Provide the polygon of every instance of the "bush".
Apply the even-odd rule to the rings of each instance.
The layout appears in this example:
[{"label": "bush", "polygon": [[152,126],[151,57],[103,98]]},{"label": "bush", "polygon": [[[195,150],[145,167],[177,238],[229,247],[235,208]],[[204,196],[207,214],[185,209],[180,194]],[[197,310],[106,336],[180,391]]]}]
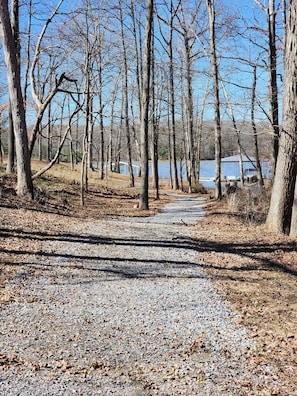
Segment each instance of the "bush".
[{"label": "bush", "polygon": [[267,189],[256,186],[252,186],[254,187],[238,188],[238,187],[232,191],[226,192],[226,199],[229,206],[233,209],[239,211],[243,219],[248,222],[259,223],[264,223],[268,212],[270,200],[270,193]]}]

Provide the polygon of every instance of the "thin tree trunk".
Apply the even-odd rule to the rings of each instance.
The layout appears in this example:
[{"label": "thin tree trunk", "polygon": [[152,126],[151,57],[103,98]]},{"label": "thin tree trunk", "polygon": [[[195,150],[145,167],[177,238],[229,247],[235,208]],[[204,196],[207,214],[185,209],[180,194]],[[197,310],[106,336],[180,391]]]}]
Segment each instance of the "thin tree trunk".
[{"label": "thin tree trunk", "polygon": [[[98,69],[98,79],[99,87],[98,91],[99,119],[99,131],[100,141],[99,145],[100,175],[100,179],[102,180],[104,179],[105,159],[105,154],[104,143],[105,145],[104,136],[104,123],[103,106],[104,108],[103,101],[103,77],[102,44],[102,40],[100,28],[98,32],[99,38],[98,37],[99,43],[98,54],[97,56],[99,65]],[[107,163],[106,165],[106,173],[107,171]]]},{"label": "thin tree trunk", "polygon": [[251,119],[253,132],[254,150],[255,155],[257,172],[259,185],[262,187],[264,186],[264,182],[262,173],[261,164],[259,156],[258,140],[257,133],[257,128],[255,120],[255,97],[256,93],[257,75],[257,68],[255,65],[253,75],[254,75],[253,82],[252,93],[251,114]]},{"label": "thin tree trunk", "polygon": [[76,114],[81,110],[82,106],[83,105],[77,105],[76,109],[74,111],[69,118],[68,124],[60,140],[59,145],[55,154],[53,158],[50,163],[49,163],[43,168],[36,173],[34,175],[32,178],[33,180],[37,178],[43,174],[53,166],[58,160],[67,137],[71,132],[72,121]]},{"label": "thin tree trunk", "polygon": [[186,89],[187,93],[186,97],[187,117],[187,129],[188,150],[189,172],[189,193],[191,193],[194,184],[196,180],[195,169],[195,155],[193,123],[193,103],[192,80],[192,72],[191,49],[190,49],[188,37],[185,35],[184,39],[185,39],[186,64]]},{"label": "thin tree trunk", "polygon": [[179,188],[178,176],[177,165],[176,140],[176,133],[175,110],[175,93],[174,78],[173,55],[173,29],[174,13],[173,1],[171,0],[170,5],[170,36],[168,44],[169,58],[169,69],[170,77],[169,75],[170,83],[169,87],[170,91],[170,103],[171,125],[170,131],[171,135],[171,154],[170,152],[172,167],[172,177],[173,189],[178,190]]},{"label": "thin tree trunk", "polygon": [[116,161],[114,157],[114,151],[116,152],[116,146],[114,150],[113,147],[114,123],[114,117],[115,107],[118,89],[118,80],[117,78],[112,96],[111,108],[110,121],[110,129],[109,144],[108,142],[109,147],[108,154],[108,159],[109,163],[108,168],[111,171],[115,171],[116,167],[115,164],[113,165]]},{"label": "thin tree trunk", "polygon": [[237,126],[237,124],[233,110],[227,91],[223,82],[223,80],[221,83],[228,106],[231,117],[234,130],[236,134],[237,145],[238,149],[239,161],[240,179],[242,188],[244,185],[244,174],[243,167],[242,152],[240,140],[240,132]]},{"label": "thin tree trunk", "polygon": [[155,93],[155,78],[154,55],[154,45],[152,45],[152,64],[151,71],[152,77],[151,88],[151,98],[152,96],[151,112],[152,116],[151,117],[152,121],[151,125],[152,147],[152,171],[153,187],[155,190],[155,198],[159,200],[159,183],[158,160],[158,136],[157,117],[157,113]]},{"label": "thin tree trunk", "polygon": [[219,86],[218,82],[219,78],[216,48],[215,23],[215,13],[214,4],[212,0],[206,0],[208,9],[209,22],[210,42],[211,58],[212,76],[213,80],[214,100],[215,126],[215,191],[215,199],[219,200],[222,198],[221,177],[221,130],[220,109]]},{"label": "thin tree trunk", "polygon": [[124,115],[125,123],[124,123],[127,142],[127,157],[129,177],[130,183],[130,187],[134,187],[134,179],[132,157],[131,141],[129,123],[129,107],[128,84],[128,65],[126,45],[125,41],[124,32],[124,23],[123,19],[122,10],[121,0],[119,2],[120,13],[121,33],[121,38],[123,53],[123,91],[124,111]]},{"label": "thin tree trunk", "polygon": [[275,19],[276,15],[275,4],[275,0],[269,0],[269,7],[268,11],[269,19],[269,87],[270,107],[271,121],[273,136],[273,145],[274,151],[273,155],[274,163],[274,169],[276,164],[279,147],[279,122],[278,99],[277,72],[277,61],[276,38],[276,24]]},{"label": "thin tree trunk", "polygon": [[146,21],[145,29],[144,50],[143,84],[142,95],[141,120],[141,181],[140,190],[139,207],[141,210],[145,210],[149,209],[148,178],[148,134],[149,114],[150,84],[151,62],[152,26],[153,28],[153,18],[154,0],[148,0],[147,4]]}]

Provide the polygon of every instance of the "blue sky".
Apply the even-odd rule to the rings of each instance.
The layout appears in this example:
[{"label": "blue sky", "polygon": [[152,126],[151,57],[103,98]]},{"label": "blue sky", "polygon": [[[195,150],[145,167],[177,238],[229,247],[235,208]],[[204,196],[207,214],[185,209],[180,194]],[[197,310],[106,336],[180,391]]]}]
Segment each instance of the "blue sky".
[{"label": "blue sky", "polygon": [[[248,91],[240,90],[239,85],[251,87],[252,83],[251,75],[252,69],[251,67],[235,61],[225,59],[220,62],[221,74],[225,82],[231,102],[238,104],[234,108],[238,119],[242,119],[249,116],[247,109],[249,104]],[[230,14],[234,13],[238,15],[237,24],[240,24],[240,16],[244,17],[250,20],[251,25],[255,23],[254,16],[256,16],[257,20],[262,28],[266,28],[266,15],[253,0],[222,0],[221,2],[226,5],[224,11]],[[203,99],[205,88],[210,83],[202,72],[203,69],[210,69],[208,58],[196,65],[198,69],[195,77],[193,86],[194,90],[194,103],[201,105]],[[254,45],[244,40],[237,36],[230,40],[223,45],[230,46],[237,44],[238,54],[244,57],[252,59],[256,56],[256,50]],[[267,93],[267,74],[259,68],[258,73],[259,78],[258,83],[258,96],[267,109],[267,101],[266,97]],[[53,9],[58,3],[58,1],[46,2],[43,15],[39,14],[38,19],[35,20],[34,30],[37,36],[39,34],[43,25],[44,21],[50,14],[49,9]],[[76,6],[71,0],[65,0],[61,8],[62,12],[67,10]],[[25,27],[27,23],[26,9],[23,6],[21,13],[23,24]],[[55,29],[55,24],[65,18],[61,16],[56,16],[49,29]],[[213,118],[211,104],[207,107],[207,118]],[[228,118],[228,112],[223,110],[222,116]],[[233,83],[237,84],[238,86],[227,83],[232,78]],[[262,0],[263,4],[267,6],[268,0]],[[263,113],[258,112],[258,116],[264,118]],[[224,49],[223,56],[230,54]],[[41,3],[39,3],[39,10],[42,10]],[[261,60],[262,64],[266,59],[265,57]],[[193,0],[192,5],[197,4]],[[234,67],[240,66],[240,70]],[[215,3],[219,5],[219,0]],[[220,52],[220,46],[217,51]],[[77,0],[77,4],[81,3]]]}]

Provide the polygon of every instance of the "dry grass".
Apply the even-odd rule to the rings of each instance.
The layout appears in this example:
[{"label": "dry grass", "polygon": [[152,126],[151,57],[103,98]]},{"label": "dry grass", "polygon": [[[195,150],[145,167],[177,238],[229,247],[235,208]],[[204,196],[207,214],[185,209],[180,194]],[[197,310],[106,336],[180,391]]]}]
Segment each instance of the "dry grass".
[{"label": "dry grass", "polygon": [[297,394],[297,339],[296,335],[297,319],[297,260],[296,241],[284,236],[279,236],[266,232],[263,224],[256,224],[246,220],[242,213],[232,210],[228,204],[213,202],[208,204],[207,216],[197,226],[196,236],[197,250],[201,252],[204,267],[213,280],[215,286],[232,305],[234,310],[240,314],[241,322],[247,327],[251,336],[256,341],[258,349],[256,359],[265,361],[272,365],[281,377],[291,396]]}]

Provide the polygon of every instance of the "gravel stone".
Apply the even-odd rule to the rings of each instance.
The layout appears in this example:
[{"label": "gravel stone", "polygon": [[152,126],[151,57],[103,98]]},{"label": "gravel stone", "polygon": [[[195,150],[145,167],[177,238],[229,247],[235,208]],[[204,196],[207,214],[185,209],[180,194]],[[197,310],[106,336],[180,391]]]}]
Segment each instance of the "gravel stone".
[{"label": "gravel stone", "polygon": [[166,206],[163,212],[153,217],[106,220],[74,224],[68,235],[56,235],[50,240],[44,240],[42,251],[31,259],[30,271],[26,268],[22,276],[7,285],[17,297],[0,311],[0,394],[8,396],[73,395],[127,395],[131,396],[162,395],[271,395],[267,389],[278,385],[277,377],[271,368],[264,364],[251,364],[251,356],[255,349],[253,341],[248,338],[245,328],[237,324],[237,317],[229,306],[213,288],[211,281],[204,273],[192,240],[193,227],[203,215],[203,199],[179,195],[174,202]]}]

